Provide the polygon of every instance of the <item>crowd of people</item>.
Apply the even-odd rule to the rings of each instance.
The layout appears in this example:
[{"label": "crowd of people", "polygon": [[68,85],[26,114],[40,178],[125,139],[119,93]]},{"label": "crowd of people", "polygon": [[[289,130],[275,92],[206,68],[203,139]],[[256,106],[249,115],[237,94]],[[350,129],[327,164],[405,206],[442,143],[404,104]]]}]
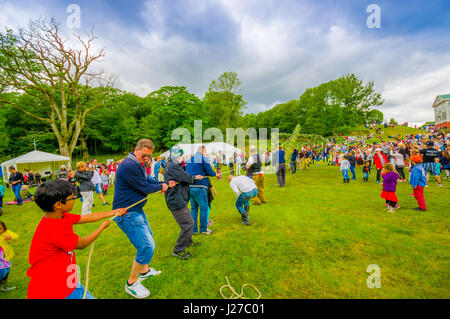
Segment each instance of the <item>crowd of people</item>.
[{"label": "crowd of people", "polygon": [[[396,192],[397,183],[409,180],[418,203],[416,210],[425,211],[426,207],[423,193],[429,179],[428,174],[434,177],[438,185],[442,187],[441,170],[446,170],[447,180],[450,175],[450,137],[443,134],[425,134],[417,136],[407,135],[390,141],[369,142],[369,137],[347,138],[339,144],[334,138],[322,143],[304,143],[293,148],[288,161],[283,144],[272,151],[260,153],[255,146],[250,146],[248,157],[236,153],[228,159],[222,154],[207,154],[205,146],[200,146],[194,155],[188,155],[179,147],[171,147],[169,158],[153,157],[154,145],[149,139],[140,140],[133,151],[126,158],[101,165],[95,158],[88,162],[77,162],[75,170],[70,167],[61,166],[57,173],[57,179],[39,184],[34,195],[34,201],[43,211],[45,215],[35,232],[31,245],[29,259],[31,267],[26,274],[31,278],[28,290],[28,298],[79,298],[85,293],[84,288],[76,279],[73,285],[67,286],[68,277],[75,274],[65,271],[75,264],[75,249],[83,249],[93,242],[109,224],[108,219],[92,235],[82,238],[73,233],[72,225],[96,221],[114,216],[114,220],[136,250],[129,277],[125,284],[125,292],[137,298],[146,298],[151,292],[141,283],[146,279],[158,275],[162,272],[149,267],[156,247],[153,234],[143,209],[148,195],[160,191],[164,194],[165,202],[180,230],[172,252],[173,257],[185,260],[192,257],[191,249],[200,246],[200,242],[194,241],[195,235],[211,235],[215,233],[208,227],[214,223],[210,218],[211,204],[216,195],[211,176],[219,179],[228,172],[229,186],[236,196],[235,207],[243,226],[250,226],[250,198],[255,206],[267,203],[264,191],[264,175],[271,166],[277,176],[277,186],[285,188],[286,170],[294,174],[301,170],[309,170],[313,164],[339,167],[345,184],[357,180],[357,167],[362,170],[362,181],[367,183],[372,172],[376,170],[376,182],[382,184],[381,196],[389,212],[400,208]],[[8,231],[5,224],[0,223],[0,285],[4,289],[10,266],[11,248],[8,242],[18,236]],[[111,212],[92,213],[95,192],[104,205],[111,205],[104,199],[109,186],[115,184]],[[11,167],[9,183],[17,199],[17,205],[21,204],[20,189],[25,182],[23,174]],[[74,202],[78,197],[82,202],[82,216],[71,214]],[[0,187],[1,200],[5,190]],[[87,298],[94,297],[88,292]]]}]

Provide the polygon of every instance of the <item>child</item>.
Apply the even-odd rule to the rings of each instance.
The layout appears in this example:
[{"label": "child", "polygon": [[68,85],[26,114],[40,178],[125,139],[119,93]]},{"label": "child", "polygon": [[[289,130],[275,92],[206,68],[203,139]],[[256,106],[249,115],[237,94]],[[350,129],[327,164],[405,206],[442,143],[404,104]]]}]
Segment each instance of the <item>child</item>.
[{"label": "child", "polygon": [[18,238],[18,235],[13,232],[7,228],[4,222],[0,221],[0,246],[3,248],[5,257],[8,261],[11,261],[14,256],[14,251],[12,247],[9,242]]},{"label": "child", "polygon": [[426,211],[426,207],[425,200],[423,194],[424,188],[427,184],[425,171],[421,164],[422,163],[422,159],[420,155],[416,155],[411,157],[411,162],[413,166],[410,176],[410,183],[413,189],[414,196],[418,203],[419,207],[415,208],[416,211]]},{"label": "child", "polygon": [[368,182],[369,174],[371,170],[371,163],[370,161],[366,161],[364,166],[363,167],[362,171],[363,173],[363,181]]},{"label": "child", "polygon": [[37,170],[34,177],[35,177],[35,183],[39,185],[40,183],[41,185],[41,176],[39,172]]},{"label": "child", "polygon": [[383,168],[381,172],[383,179],[383,189],[381,194],[381,198],[385,199],[386,201],[388,211],[393,211],[401,207],[398,204],[398,199],[395,193],[396,189],[397,181],[399,177],[398,173],[395,171],[394,166],[390,163],[385,163]]},{"label": "child", "polygon": [[6,190],[3,184],[0,184],[0,216],[2,215],[3,201],[4,194]]},{"label": "child", "polygon": [[340,169],[343,175],[343,182],[345,183],[349,183],[349,177],[348,175],[350,167],[350,164],[347,158],[347,156],[343,156],[342,160],[340,164]]},{"label": "child", "polygon": [[102,182],[103,188],[102,192],[104,196],[107,195],[107,190],[109,186],[109,174],[108,170],[104,169],[102,172],[101,177],[100,175]]},{"label": "child", "polygon": [[161,167],[158,174],[158,181],[160,182],[164,182],[164,179],[165,169]]},{"label": "child", "polygon": [[9,241],[14,240],[19,236],[10,230],[8,230],[4,222],[0,221],[0,292],[5,292],[9,290],[15,289],[15,287],[6,287],[6,282],[9,275],[10,270],[9,269],[11,265],[10,261],[14,256],[14,251],[9,242]]},{"label": "child", "polygon": [[[29,259],[30,267],[27,272],[27,276],[31,278],[28,287],[27,298],[32,299],[81,299],[84,293],[84,287],[78,282],[75,249],[83,249],[90,245],[111,222],[110,220],[104,221],[98,229],[86,237],[80,237],[73,232],[73,225],[94,222],[116,215],[121,216],[126,212],[123,208],[111,211],[94,213],[87,215],[77,215],[69,213],[73,208],[76,198],[73,194],[74,187],[68,180],[57,179],[40,184],[35,193],[35,202],[44,211],[44,216],[37,227],[32,240],[29,253]],[[86,298],[93,299],[92,295],[87,291]]]},{"label": "child", "polygon": [[7,287],[6,284],[9,275],[11,264],[8,260],[6,260],[3,248],[0,245],[0,292],[7,292],[7,291],[15,289],[17,287]]},{"label": "child", "polygon": [[437,156],[435,159],[435,170],[436,176],[440,176],[442,164],[441,165],[440,160]]},{"label": "child", "polygon": [[208,220],[208,226],[212,225],[213,223],[213,221],[209,219],[209,216],[211,208],[212,201],[213,201],[215,196],[217,195],[216,191],[212,185],[210,179],[208,179],[207,197],[208,201],[208,214],[207,212]]}]

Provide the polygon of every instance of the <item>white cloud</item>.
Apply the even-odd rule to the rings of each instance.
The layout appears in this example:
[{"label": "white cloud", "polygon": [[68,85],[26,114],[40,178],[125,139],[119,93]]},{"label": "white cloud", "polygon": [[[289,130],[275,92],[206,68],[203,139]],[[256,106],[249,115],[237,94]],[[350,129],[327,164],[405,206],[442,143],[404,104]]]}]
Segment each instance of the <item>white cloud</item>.
[{"label": "white cloud", "polygon": [[[284,5],[276,1],[269,1],[262,5],[260,1],[219,0],[211,2],[181,2],[188,11],[186,21],[173,21],[170,5],[163,1],[148,1],[141,15],[145,24],[139,29],[132,29],[115,21],[102,21],[102,33],[98,34],[98,45],[106,48],[106,57],[103,67],[108,72],[118,75],[117,85],[121,88],[143,96],[165,85],[183,85],[201,98],[207,90],[210,82],[226,71],[235,71],[243,82],[243,94],[247,102],[248,112],[260,112],[278,103],[297,98],[307,89],[349,73],[354,73],[366,82],[372,80],[385,99],[385,104],[380,108],[388,118],[417,123],[433,120],[432,104],[436,95],[450,93],[450,51],[436,51],[433,44],[443,39],[428,38],[416,33],[405,36],[377,36],[349,23],[341,13],[314,9],[312,3],[294,1]],[[0,0],[0,22],[6,25],[23,25],[29,18],[47,14],[45,8],[35,5],[25,8]],[[186,25],[187,32],[183,33],[183,23],[196,23],[196,19],[212,11],[225,22],[217,21],[208,25]],[[208,35],[208,26],[215,35],[227,37],[222,41]],[[201,30],[199,37],[195,37],[195,30]]]}]

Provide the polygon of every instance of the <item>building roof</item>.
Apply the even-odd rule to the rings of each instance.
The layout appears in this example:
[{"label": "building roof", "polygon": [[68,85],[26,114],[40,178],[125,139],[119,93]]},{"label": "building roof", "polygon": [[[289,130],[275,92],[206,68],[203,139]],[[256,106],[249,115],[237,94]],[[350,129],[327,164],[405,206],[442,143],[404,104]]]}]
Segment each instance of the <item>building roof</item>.
[{"label": "building roof", "polygon": [[[434,107],[435,106],[439,104],[443,101],[448,100],[450,100],[450,94],[445,94],[443,95],[438,95],[435,100],[432,106]],[[440,100],[439,102],[438,104],[438,100]]]},{"label": "building roof", "polygon": [[68,157],[57,155],[40,151],[35,150],[33,151],[25,154],[13,159],[7,161],[0,164],[0,166],[8,166],[25,163],[32,163],[47,162],[70,161],[70,158]]}]

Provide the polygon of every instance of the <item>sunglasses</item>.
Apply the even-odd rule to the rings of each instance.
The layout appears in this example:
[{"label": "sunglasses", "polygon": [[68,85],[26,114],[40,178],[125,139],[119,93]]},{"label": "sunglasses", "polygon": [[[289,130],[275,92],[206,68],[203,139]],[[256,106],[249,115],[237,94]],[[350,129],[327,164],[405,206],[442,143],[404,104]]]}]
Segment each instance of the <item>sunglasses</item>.
[{"label": "sunglasses", "polygon": [[78,199],[82,196],[75,196],[69,199],[67,199],[61,200],[62,205],[63,204],[65,204],[69,201]]},{"label": "sunglasses", "polygon": [[147,158],[151,157],[151,154],[145,154],[143,152],[141,156],[145,158]]}]

